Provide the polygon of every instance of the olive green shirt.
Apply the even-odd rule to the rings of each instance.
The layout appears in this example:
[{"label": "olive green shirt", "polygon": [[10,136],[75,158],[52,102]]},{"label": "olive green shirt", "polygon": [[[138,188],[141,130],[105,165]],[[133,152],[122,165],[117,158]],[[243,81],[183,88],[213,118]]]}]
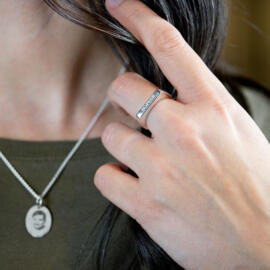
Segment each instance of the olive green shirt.
[{"label": "olive green shirt", "polygon": [[[92,236],[91,231],[109,203],[100,193],[93,184],[93,177],[97,169],[103,164],[117,160],[104,148],[100,138],[93,138],[84,141],[63,172],[45,199],[45,203],[51,211],[53,216],[53,223],[51,231],[45,237],[36,239],[29,235],[25,227],[25,216],[28,210],[35,202],[31,195],[26,191],[1,160],[0,161],[0,270],[6,270],[20,269],[65,270],[74,269],[77,258],[86,242],[91,244]],[[40,142],[15,140],[0,138],[0,149],[7,157],[18,171],[39,194],[44,189],[62,161],[76,141],[44,141]],[[116,270],[139,269],[138,261],[136,256],[134,243],[127,222],[127,215],[123,214],[119,219],[112,234],[113,236],[108,248],[108,253],[105,260],[105,270]],[[244,93],[248,100],[256,122],[269,140],[270,137],[270,112],[269,99],[258,93],[245,89]],[[83,269],[96,269],[93,258],[88,267]],[[88,252],[90,259],[93,251],[90,247]]]},{"label": "olive green shirt", "polygon": [[[104,147],[100,137],[86,139],[72,158],[45,199],[45,203],[52,213],[53,221],[51,231],[42,238],[33,238],[27,231],[25,225],[25,216],[29,208],[35,204],[35,200],[18,181],[0,158],[0,270],[26,269],[61,270],[75,269],[77,259],[86,241],[91,242],[91,231],[106,208],[108,201],[101,194],[93,184],[93,178],[96,171],[102,164],[117,161]],[[36,192],[41,193],[76,141],[28,141],[0,138],[0,149],[11,163]],[[126,224],[128,215],[122,214],[115,225],[105,261],[105,269],[125,270],[130,269],[140,269],[133,263],[135,256],[135,247],[129,228]],[[90,267],[84,269],[96,269],[94,260],[90,259]],[[88,247],[88,252],[90,256],[93,250]]]}]

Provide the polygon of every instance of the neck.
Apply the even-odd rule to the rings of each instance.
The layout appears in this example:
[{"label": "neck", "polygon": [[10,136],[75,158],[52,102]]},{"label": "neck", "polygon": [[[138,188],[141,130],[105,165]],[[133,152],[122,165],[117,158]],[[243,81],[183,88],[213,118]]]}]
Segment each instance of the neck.
[{"label": "neck", "polygon": [[[10,137],[20,139],[30,139],[34,140],[47,139],[77,139],[90,120],[96,112],[106,95],[107,89],[112,80],[116,77],[121,68],[121,64],[106,43],[100,33],[85,29],[63,18],[54,12],[41,1],[33,0],[2,0],[0,4],[0,34],[1,38],[0,49],[1,54],[0,63],[0,105],[1,109],[0,122],[0,137]],[[100,135],[101,127],[94,132],[92,137]]]}]

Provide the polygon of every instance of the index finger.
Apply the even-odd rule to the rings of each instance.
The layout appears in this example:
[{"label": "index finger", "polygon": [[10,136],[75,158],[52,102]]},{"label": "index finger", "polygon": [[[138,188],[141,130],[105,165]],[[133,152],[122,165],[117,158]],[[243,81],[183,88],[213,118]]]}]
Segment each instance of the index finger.
[{"label": "index finger", "polygon": [[[108,11],[142,43],[155,59],[163,73],[171,83],[179,92],[178,98],[180,102],[187,103],[200,99],[207,94],[211,94],[215,91],[215,87],[210,88],[208,85],[217,79],[213,73],[211,72],[203,61],[189,45],[184,39],[178,30],[171,24],[159,16],[142,2],[137,0],[124,0],[117,6],[113,5],[111,0],[107,0],[105,4]],[[113,2],[120,2],[119,0]]]}]

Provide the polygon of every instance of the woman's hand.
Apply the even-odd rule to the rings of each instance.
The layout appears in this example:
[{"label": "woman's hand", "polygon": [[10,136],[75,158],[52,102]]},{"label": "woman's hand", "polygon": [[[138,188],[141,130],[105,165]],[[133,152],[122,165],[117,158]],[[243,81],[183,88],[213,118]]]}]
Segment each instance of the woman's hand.
[{"label": "woman's hand", "polygon": [[[95,174],[94,183],[103,195],[136,220],[146,230],[150,237],[162,247],[174,260],[186,269],[212,270],[221,269],[270,269],[270,148],[269,143],[254,121],[229,93],[186,42],[175,28],[138,0],[126,0],[117,7],[106,6],[110,13],[123,25],[143,44],[156,60],[164,74],[178,91],[178,100],[165,99],[157,103],[150,112],[147,121],[147,127],[152,133],[152,139],[119,122],[110,123],[105,129],[102,135],[102,141],[107,150],[122,163],[129,167],[137,174],[138,178],[124,172],[119,164],[109,163],[100,167]],[[123,73],[112,83],[108,93],[110,100],[137,120],[136,113],[157,87],[137,74],[130,72]]]}]

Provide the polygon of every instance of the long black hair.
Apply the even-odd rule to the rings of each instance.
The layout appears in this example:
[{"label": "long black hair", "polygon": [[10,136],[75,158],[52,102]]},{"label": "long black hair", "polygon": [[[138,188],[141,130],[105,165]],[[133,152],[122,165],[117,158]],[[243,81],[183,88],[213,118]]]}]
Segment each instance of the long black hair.
[{"label": "long black hair", "polygon": [[[220,57],[223,48],[226,35],[228,16],[227,8],[223,0],[140,0],[158,14],[176,27],[188,43],[203,60],[206,64],[218,77],[221,81],[226,82],[228,89],[241,105],[250,113],[250,110],[244,96],[239,89],[240,84],[250,85],[250,81],[244,78],[240,78],[229,76],[216,68],[216,64]],[[134,36],[109,14],[105,7],[105,0],[43,0],[46,4],[63,17],[85,28],[103,33],[105,40],[129,71],[137,72],[160,88],[166,91],[176,98],[177,92],[163,74],[154,59],[144,47],[138,42]],[[141,267],[148,270],[160,269],[169,270],[184,269],[178,265],[155,243],[135,220],[129,218],[129,225],[133,233],[137,249],[137,258]],[[97,235],[96,244],[97,248],[96,261],[96,266],[98,270],[102,269],[104,264],[104,260],[109,242],[116,222],[121,214],[121,210],[112,204],[109,204],[106,210],[97,224],[96,229]],[[87,257],[88,247],[86,242],[77,263],[76,269],[87,269]],[[149,130],[141,128],[141,132],[147,136],[151,135]],[[135,176],[137,175],[129,169],[129,173]],[[260,89],[260,84],[255,86]]]}]

